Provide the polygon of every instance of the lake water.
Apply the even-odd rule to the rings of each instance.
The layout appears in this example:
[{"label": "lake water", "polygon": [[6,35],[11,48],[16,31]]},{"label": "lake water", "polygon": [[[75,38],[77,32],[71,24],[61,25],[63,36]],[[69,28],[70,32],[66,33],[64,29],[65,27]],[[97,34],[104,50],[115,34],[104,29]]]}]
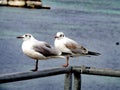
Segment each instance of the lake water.
[{"label": "lake water", "polygon": [[[79,57],[70,59],[70,66],[79,66],[84,65],[99,68],[103,68],[120,69],[120,45],[116,45],[116,42],[120,43],[120,0],[43,0],[43,5],[51,6],[51,10],[39,9],[27,9],[23,8],[5,7],[0,7],[0,74],[29,71],[30,69],[34,68],[34,61],[23,54],[21,48],[22,41],[16,39],[16,36],[22,35],[26,33],[31,33],[36,39],[45,41],[52,45],[53,45],[54,41],[54,37],[57,32],[61,31],[65,33],[65,35],[75,40],[86,47],[90,50],[99,52],[103,55],[95,57]],[[9,83],[0,85],[0,90],[28,90],[26,89],[33,90],[64,90],[64,75],[55,76],[39,79]],[[102,77],[94,76],[82,75],[82,90],[120,90],[120,78]],[[64,59],[51,59],[47,61],[39,61],[39,70],[43,70],[48,68],[61,67],[61,65],[65,63]]]}]

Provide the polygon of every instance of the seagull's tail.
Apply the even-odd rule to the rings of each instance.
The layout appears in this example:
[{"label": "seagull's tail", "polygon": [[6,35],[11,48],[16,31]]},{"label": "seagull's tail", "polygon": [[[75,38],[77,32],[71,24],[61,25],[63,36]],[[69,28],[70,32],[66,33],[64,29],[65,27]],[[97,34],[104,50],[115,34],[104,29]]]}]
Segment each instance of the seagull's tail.
[{"label": "seagull's tail", "polygon": [[97,56],[102,54],[96,52],[88,51],[88,54],[86,55],[90,55]]}]

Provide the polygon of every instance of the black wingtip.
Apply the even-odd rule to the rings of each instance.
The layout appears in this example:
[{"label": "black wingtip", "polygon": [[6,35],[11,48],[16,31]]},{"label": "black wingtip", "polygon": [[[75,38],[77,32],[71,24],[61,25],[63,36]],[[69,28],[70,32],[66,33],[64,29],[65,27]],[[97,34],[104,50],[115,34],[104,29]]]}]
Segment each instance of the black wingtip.
[{"label": "black wingtip", "polygon": [[96,52],[88,51],[88,55],[91,55],[98,56],[102,54]]}]

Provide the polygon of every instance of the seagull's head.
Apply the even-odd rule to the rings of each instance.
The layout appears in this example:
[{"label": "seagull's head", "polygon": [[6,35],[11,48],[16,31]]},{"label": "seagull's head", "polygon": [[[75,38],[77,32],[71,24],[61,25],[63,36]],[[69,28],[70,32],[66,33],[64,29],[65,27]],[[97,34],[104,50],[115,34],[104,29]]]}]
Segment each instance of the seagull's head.
[{"label": "seagull's head", "polygon": [[30,40],[34,37],[30,34],[26,34],[21,36],[19,36],[15,38],[22,39],[24,40],[22,41]]},{"label": "seagull's head", "polygon": [[65,37],[64,33],[62,32],[57,32],[55,38],[57,39],[61,39]]}]

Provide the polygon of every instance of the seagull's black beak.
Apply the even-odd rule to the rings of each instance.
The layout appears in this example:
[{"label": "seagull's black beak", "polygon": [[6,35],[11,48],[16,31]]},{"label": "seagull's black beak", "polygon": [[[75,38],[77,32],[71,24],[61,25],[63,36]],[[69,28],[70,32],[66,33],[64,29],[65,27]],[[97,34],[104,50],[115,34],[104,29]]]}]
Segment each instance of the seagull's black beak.
[{"label": "seagull's black beak", "polygon": [[58,38],[58,36],[53,37],[56,38]]},{"label": "seagull's black beak", "polygon": [[21,39],[24,38],[23,36],[19,36],[15,38]]}]

